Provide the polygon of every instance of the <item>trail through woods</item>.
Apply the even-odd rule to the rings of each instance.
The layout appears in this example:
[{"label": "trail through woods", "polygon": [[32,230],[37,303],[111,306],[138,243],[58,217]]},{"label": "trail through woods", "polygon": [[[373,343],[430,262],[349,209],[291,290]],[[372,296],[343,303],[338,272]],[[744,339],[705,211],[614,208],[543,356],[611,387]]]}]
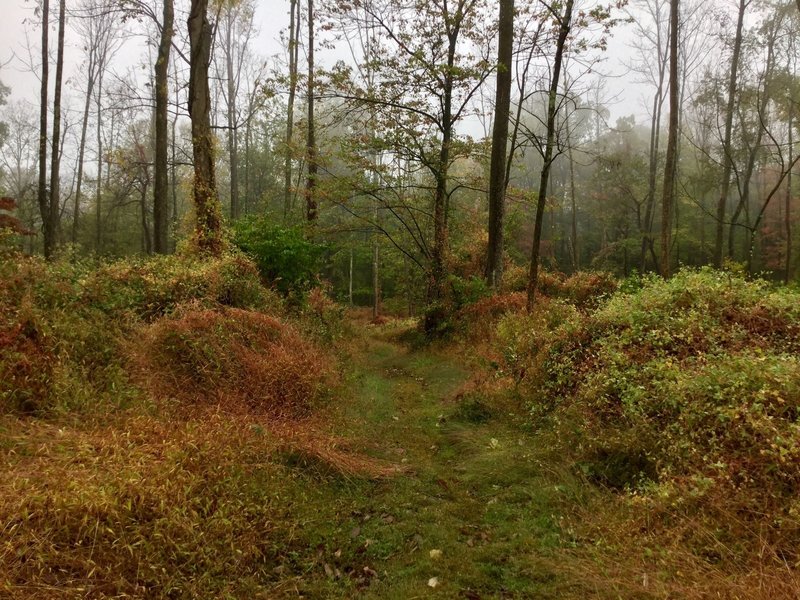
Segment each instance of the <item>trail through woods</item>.
[{"label": "trail through woods", "polygon": [[[374,484],[355,483],[338,498],[342,522],[336,525],[319,556],[322,567],[331,577],[317,594],[344,597],[353,592],[345,573],[367,574],[371,580],[359,592],[366,598],[452,598],[540,598],[569,596],[569,586],[547,563],[548,550],[561,545],[564,534],[555,506],[562,491],[544,481],[545,468],[532,451],[533,439],[513,424],[514,414],[493,414],[480,405],[460,402],[455,398],[469,375],[467,368],[454,359],[426,351],[412,351],[391,339],[384,328],[368,332],[356,357],[357,367],[352,398],[334,419],[338,419],[337,430],[346,438],[363,440],[361,451],[402,465],[408,472]],[[357,564],[342,564],[343,556],[355,557]]]}]

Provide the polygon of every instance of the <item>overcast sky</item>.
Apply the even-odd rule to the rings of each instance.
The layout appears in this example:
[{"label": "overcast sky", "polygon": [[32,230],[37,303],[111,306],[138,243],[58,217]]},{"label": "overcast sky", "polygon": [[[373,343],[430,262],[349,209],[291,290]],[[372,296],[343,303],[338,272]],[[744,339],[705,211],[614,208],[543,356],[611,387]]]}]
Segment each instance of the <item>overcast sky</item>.
[{"label": "overcast sky", "polygon": [[[32,52],[37,55],[40,32],[35,25],[25,22],[33,18],[33,7],[39,3],[32,0],[0,0],[3,8],[0,23],[0,79],[12,89],[12,100],[26,100],[36,105],[38,97],[38,79],[24,66],[27,59],[26,30],[30,39]],[[288,22],[288,0],[259,0],[255,22],[261,31],[253,50],[265,57],[281,53],[280,32]],[[647,88],[634,84],[631,76],[610,77],[607,82],[607,95],[615,99],[610,107],[612,114],[612,124],[617,117],[636,114],[639,122],[645,120]],[[602,71],[618,75],[623,74],[625,70],[623,62],[632,53],[626,40],[630,39],[630,29],[626,26],[617,29],[611,42]],[[80,92],[69,86],[70,81],[83,89],[79,71],[81,56],[74,34],[68,26],[65,79],[67,83],[64,92],[66,102],[78,100]],[[142,40],[133,44],[118,56],[113,68],[119,73],[141,61]],[[56,31],[51,32],[51,44],[55,45]],[[318,52],[323,59],[328,51]]]}]

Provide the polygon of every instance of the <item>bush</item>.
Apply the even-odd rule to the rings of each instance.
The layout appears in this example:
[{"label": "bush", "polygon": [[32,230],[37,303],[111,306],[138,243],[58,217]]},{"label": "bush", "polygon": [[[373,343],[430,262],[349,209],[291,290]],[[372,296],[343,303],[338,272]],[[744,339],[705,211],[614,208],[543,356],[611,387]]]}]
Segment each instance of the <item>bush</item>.
[{"label": "bush", "polygon": [[663,496],[700,510],[721,502],[740,519],[761,521],[770,543],[789,545],[800,542],[800,519],[796,499],[800,489],[800,297],[795,291],[771,289],[767,283],[749,281],[725,272],[683,270],[667,282],[657,277],[644,278],[640,289],[616,294],[592,314],[582,316],[561,301],[541,302],[533,315],[508,313],[498,324],[498,338],[503,354],[503,367],[519,384],[519,390],[536,419],[555,410],[561,415],[581,415],[577,462],[588,476],[611,486],[655,490]]},{"label": "bush", "polygon": [[304,416],[332,382],[332,360],[307,341],[293,328],[272,317],[250,311],[228,308],[214,310],[188,306],[173,317],[160,320],[146,328],[132,350],[138,369],[137,378],[154,397],[178,399],[183,406],[218,405],[225,410],[265,414],[278,418],[294,418]]},{"label": "bush", "polygon": [[284,294],[301,295],[309,290],[315,282],[325,246],[308,241],[302,228],[296,227],[289,228],[274,224],[266,217],[250,218],[237,222],[234,228],[234,242],[239,248],[253,259],[264,279]]},{"label": "bush", "polygon": [[229,254],[217,259],[201,260],[177,256],[122,260],[96,266],[85,260],[58,260],[52,263],[12,253],[0,265],[0,337],[4,350],[0,358],[0,410],[38,414],[59,408],[123,403],[137,393],[128,383],[120,350],[120,341],[129,336],[141,324],[171,313],[181,304],[193,301],[209,307],[223,305],[281,312],[280,301],[260,284],[258,273],[251,261],[239,254]]}]

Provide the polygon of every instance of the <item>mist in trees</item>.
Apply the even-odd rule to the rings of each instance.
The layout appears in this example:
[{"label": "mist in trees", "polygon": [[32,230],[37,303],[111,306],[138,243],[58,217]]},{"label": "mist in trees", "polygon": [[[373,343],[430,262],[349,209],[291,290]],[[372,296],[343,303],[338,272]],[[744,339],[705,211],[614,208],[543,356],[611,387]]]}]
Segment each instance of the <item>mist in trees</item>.
[{"label": "mist in trees", "polygon": [[[211,254],[223,250],[228,225],[257,216],[286,228],[299,227],[308,239],[325,247],[322,275],[342,300],[411,313],[427,307],[427,328],[432,332],[464,291],[482,286],[526,291],[533,310],[540,270],[570,272],[582,268],[607,270],[621,276],[654,271],[667,276],[680,265],[732,265],[790,283],[796,275],[796,109],[800,94],[797,66],[798,5],[788,0],[716,2],[654,0],[602,3],[577,0],[552,4],[480,0],[402,3],[391,0],[293,0],[264,6],[254,0],[83,0],[77,3],[39,1],[31,8],[26,53],[16,52],[18,65],[38,77],[38,97],[0,86],[0,192],[16,199],[18,219],[38,235],[19,237],[20,247],[52,257],[64,249],[101,256],[172,252],[185,238]],[[268,53],[259,29],[264,18],[282,22],[283,32]],[[635,97],[620,89],[619,80],[629,81]]]}]

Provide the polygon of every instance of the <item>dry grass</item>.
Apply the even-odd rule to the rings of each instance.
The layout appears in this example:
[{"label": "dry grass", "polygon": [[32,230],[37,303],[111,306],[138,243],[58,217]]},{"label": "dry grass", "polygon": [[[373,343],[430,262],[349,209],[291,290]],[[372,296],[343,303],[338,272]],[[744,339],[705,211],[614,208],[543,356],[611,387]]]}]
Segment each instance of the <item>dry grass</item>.
[{"label": "dry grass", "polygon": [[218,406],[230,412],[267,415],[276,420],[301,418],[309,415],[312,408],[336,382],[334,359],[306,340],[291,326],[275,318],[256,312],[227,308],[212,310],[189,305],[173,317],[162,319],[145,328],[130,346],[137,381],[156,398],[177,400],[184,409],[192,411],[198,406]]}]

